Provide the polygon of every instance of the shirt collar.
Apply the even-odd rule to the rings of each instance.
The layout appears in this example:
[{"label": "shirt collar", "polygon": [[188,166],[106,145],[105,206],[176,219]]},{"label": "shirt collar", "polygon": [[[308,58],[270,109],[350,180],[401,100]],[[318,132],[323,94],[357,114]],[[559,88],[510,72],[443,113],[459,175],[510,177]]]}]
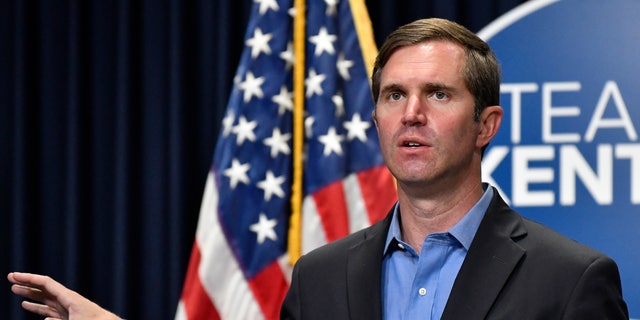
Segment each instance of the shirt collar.
[{"label": "shirt collar", "polygon": [[[459,221],[447,232],[455,238],[468,250],[487,209],[493,197],[493,188],[486,183],[483,183],[483,189],[485,190],[482,196],[460,221]],[[385,243],[384,249],[385,255],[389,248],[390,244],[393,242],[401,242],[401,235],[399,223],[399,206],[396,202],[393,213],[392,219]]]}]

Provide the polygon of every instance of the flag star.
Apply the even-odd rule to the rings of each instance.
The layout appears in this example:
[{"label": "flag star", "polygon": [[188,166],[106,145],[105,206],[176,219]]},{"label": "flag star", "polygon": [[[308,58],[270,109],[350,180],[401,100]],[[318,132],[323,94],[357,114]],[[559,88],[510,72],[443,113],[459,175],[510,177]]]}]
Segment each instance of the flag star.
[{"label": "flag star", "polygon": [[261,99],[264,95],[261,86],[264,83],[265,79],[264,77],[260,77],[256,78],[251,71],[248,71],[245,80],[246,81],[238,83],[239,88],[244,91],[243,96],[243,100],[246,104],[251,100],[252,96],[255,96]]},{"label": "flag star", "polygon": [[332,101],[334,104],[336,108],[334,115],[337,117],[339,117],[345,114],[344,103],[343,96],[339,93],[338,93],[332,97]]},{"label": "flag star", "polygon": [[288,14],[291,18],[295,18],[297,11],[295,7],[296,6],[292,6],[287,12]]},{"label": "flag star", "polygon": [[334,127],[330,127],[326,135],[322,135],[317,139],[324,144],[324,148],[323,153],[324,156],[329,156],[333,151],[338,155],[342,155],[342,150],[341,143],[345,138],[341,135],[337,134]]},{"label": "flag star", "polygon": [[279,11],[279,7],[276,1],[277,0],[254,0],[255,3],[260,3],[259,10],[260,15],[264,15],[268,9],[270,9],[274,11]]},{"label": "flag star", "polygon": [[240,116],[238,124],[232,128],[232,132],[237,135],[237,145],[241,145],[246,140],[252,141],[252,142],[256,140],[256,137],[253,131],[257,125],[257,121],[253,121],[249,122],[244,116]]},{"label": "flag star", "polygon": [[353,116],[351,121],[344,122],[343,126],[348,130],[347,137],[350,142],[355,138],[358,138],[360,141],[365,142],[367,141],[366,130],[372,125],[368,122],[362,121],[359,113],[355,113]]},{"label": "flag star", "polygon": [[335,15],[337,12],[337,5],[339,2],[339,0],[325,0],[324,2],[326,3],[327,7],[325,14],[328,16],[335,16]]},{"label": "flag star", "polygon": [[283,189],[281,185],[285,182],[285,176],[275,177],[272,171],[268,170],[266,173],[265,181],[264,179],[256,184],[258,188],[263,189],[265,193],[264,198],[265,201],[269,201],[274,194],[280,198],[284,198],[285,194]]},{"label": "flag star", "polygon": [[223,136],[228,136],[232,129],[233,123],[235,120],[235,118],[232,112],[229,112],[222,121],[223,127]]},{"label": "flag star", "polygon": [[293,102],[292,98],[294,93],[288,91],[287,87],[284,85],[282,85],[279,94],[272,97],[272,101],[279,105],[278,114],[283,115],[287,111],[293,111]]},{"label": "flag star", "polygon": [[321,84],[326,79],[326,75],[322,74],[317,74],[314,68],[309,71],[308,79],[305,79],[306,92],[305,96],[308,98],[313,96],[314,94],[321,95],[323,94],[323,90]]},{"label": "flag star", "polygon": [[310,42],[316,45],[314,53],[315,56],[319,56],[325,51],[330,54],[334,54],[335,50],[333,44],[333,42],[337,40],[337,36],[335,35],[328,34],[326,27],[321,27],[318,34],[309,38]]},{"label": "flag star", "polygon": [[241,182],[248,185],[251,182],[247,174],[250,168],[250,163],[242,164],[238,160],[234,158],[232,161],[232,166],[224,171],[223,175],[230,179],[230,185],[233,190],[237,186],[238,182]]},{"label": "flag star", "polygon": [[260,53],[263,52],[268,55],[271,54],[271,49],[268,42],[272,39],[273,35],[269,33],[267,34],[263,34],[260,28],[256,28],[254,32],[253,38],[246,40],[246,45],[251,47],[251,57],[254,59],[259,56]]},{"label": "flag star", "polygon": [[354,62],[351,60],[346,60],[343,53],[340,53],[338,57],[336,66],[341,77],[345,80],[350,80],[350,76],[349,69],[350,68],[354,66]]},{"label": "flag star", "polygon": [[291,137],[291,133],[283,134],[281,133],[279,128],[275,127],[273,131],[271,137],[264,139],[264,144],[272,148],[270,153],[272,158],[274,158],[281,152],[286,155],[290,154],[290,148],[288,142]]},{"label": "flag star", "polygon": [[293,46],[292,42],[288,42],[286,51],[282,51],[279,55],[279,57],[285,61],[286,65],[286,69],[287,71],[291,69],[291,68],[295,62],[295,58],[293,50]]},{"label": "flag star", "polygon": [[313,135],[313,125],[315,122],[315,117],[311,116],[307,117],[306,117],[304,122],[305,130],[305,135],[307,138],[311,138]]},{"label": "flag star", "polygon": [[258,222],[250,225],[249,229],[257,234],[257,240],[258,244],[262,244],[267,238],[274,241],[277,241],[277,235],[274,228],[277,224],[277,219],[268,219],[264,213],[260,213]]}]

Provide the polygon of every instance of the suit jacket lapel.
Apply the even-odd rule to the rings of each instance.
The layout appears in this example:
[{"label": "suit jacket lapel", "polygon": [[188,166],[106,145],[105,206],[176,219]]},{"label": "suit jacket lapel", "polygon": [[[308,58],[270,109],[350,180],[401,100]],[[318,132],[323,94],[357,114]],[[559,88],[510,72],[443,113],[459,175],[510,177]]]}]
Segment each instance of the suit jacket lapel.
[{"label": "suit jacket lapel", "polygon": [[350,311],[351,319],[372,319],[377,320],[382,318],[381,285],[381,276],[383,252],[387,233],[391,220],[393,209],[384,220],[374,225],[364,233],[363,241],[349,249],[349,254],[347,264],[347,273],[348,303]]},{"label": "suit jacket lapel", "polygon": [[443,314],[442,319],[484,319],[493,303],[515,267],[524,254],[524,250],[511,239],[527,234],[521,222],[521,217],[507,206],[494,188],[494,197],[479,227],[466,257],[455,281]]}]

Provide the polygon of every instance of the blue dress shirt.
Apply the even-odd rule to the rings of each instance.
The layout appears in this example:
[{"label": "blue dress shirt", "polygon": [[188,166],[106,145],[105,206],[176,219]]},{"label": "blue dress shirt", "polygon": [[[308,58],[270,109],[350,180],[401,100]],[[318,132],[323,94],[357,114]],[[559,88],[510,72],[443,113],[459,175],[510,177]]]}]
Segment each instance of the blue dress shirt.
[{"label": "blue dress shirt", "polygon": [[422,246],[420,255],[408,244],[402,240],[399,223],[399,210],[396,204],[386,242],[382,268],[382,291],[383,319],[440,319],[442,315],[454,282],[477,230],[493,196],[493,189],[487,184],[483,184],[484,194],[462,219],[447,232],[430,234],[425,239]]}]

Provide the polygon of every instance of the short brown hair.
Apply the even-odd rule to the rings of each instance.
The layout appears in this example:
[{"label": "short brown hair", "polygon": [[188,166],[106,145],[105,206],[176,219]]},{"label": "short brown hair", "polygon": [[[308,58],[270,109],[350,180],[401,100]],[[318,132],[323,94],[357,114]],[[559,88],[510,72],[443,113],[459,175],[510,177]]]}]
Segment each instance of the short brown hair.
[{"label": "short brown hair", "polygon": [[463,74],[465,82],[475,101],[474,119],[478,122],[481,111],[487,106],[500,105],[500,67],[492,50],[486,42],[464,27],[452,21],[436,18],[418,20],[400,27],[388,36],[381,48],[375,62],[372,77],[372,90],[374,103],[377,104],[380,91],[380,81],[382,70],[393,53],[400,48],[432,40],[441,40],[454,42],[462,46],[466,52],[466,59]]}]

